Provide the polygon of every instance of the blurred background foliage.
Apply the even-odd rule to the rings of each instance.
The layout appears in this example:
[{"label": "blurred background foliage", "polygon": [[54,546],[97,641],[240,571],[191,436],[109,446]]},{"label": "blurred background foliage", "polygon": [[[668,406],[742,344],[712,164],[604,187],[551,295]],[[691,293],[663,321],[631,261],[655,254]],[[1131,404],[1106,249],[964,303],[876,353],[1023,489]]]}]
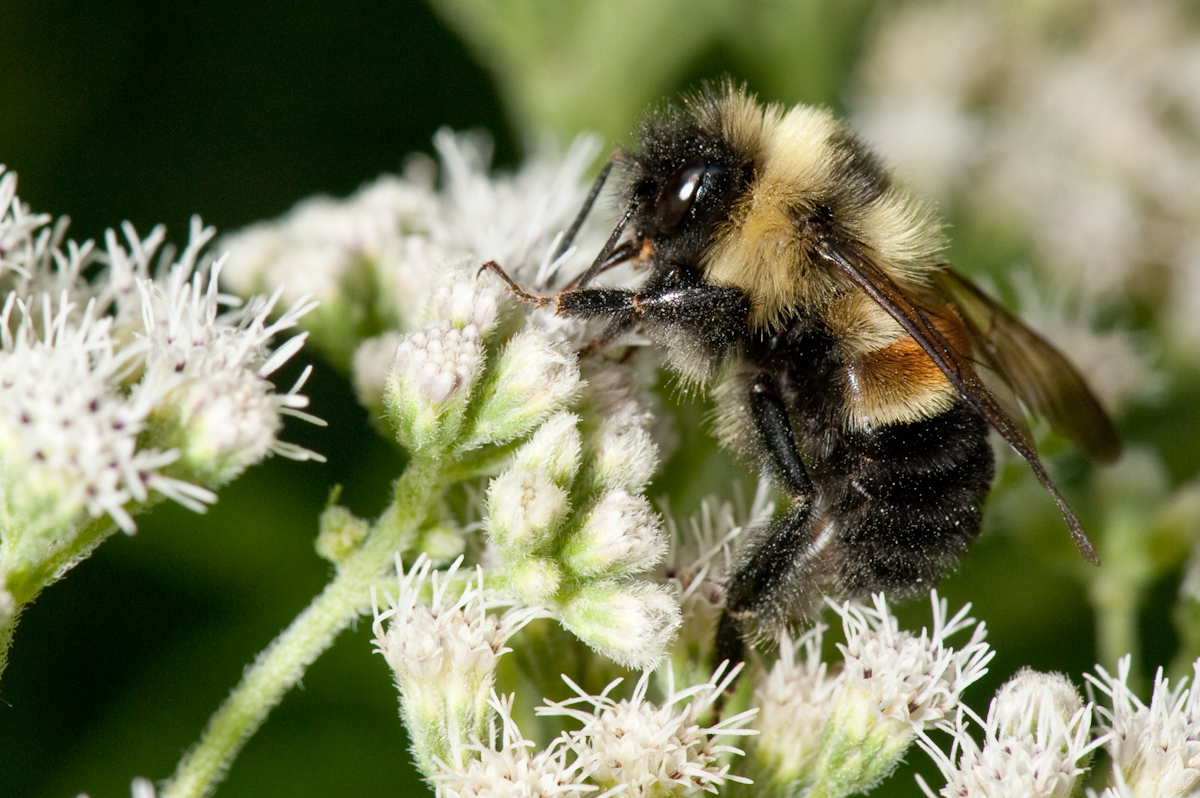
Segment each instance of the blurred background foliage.
[{"label": "blurred background foliage", "polygon": [[[35,211],[72,215],[71,237],[82,240],[129,219],[143,232],[162,221],[179,242],[193,212],[225,232],[280,213],[312,193],[344,195],[381,173],[399,171],[408,152],[427,151],[438,127],[487,129],[495,138],[498,165],[514,166],[527,143],[550,131],[564,138],[581,129],[598,130],[612,142],[626,142],[642,108],[709,78],[731,73],[768,100],[822,103],[843,112],[862,42],[884,5],[863,0],[598,2],[452,0],[343,3],[207,0],[190,4],[7,0],[0,29],[0,160],[20,175],[19,194]],[[136,537],[117,536],[24,614],[0,692],[0,794],[9,798],[72,796],[85,789],[95,798],[126,796],[132,776],[166,777],[253,656],[324,586],[329,566],[312,551],[317,519],[332,485],[345,485],[341,502],[366,518],[380,511],[403,458],[374,432],[344,379],[309,350],[279,382],[288,386],[306,358],[318,367],[308,389],[325,429],[296,424],[283,437],[329,456],[328,465],[271,460],[228,488],[206,517],[166,504],[142,519]],[[316,664],[243,751],[219,796],[423,794],[412,769],[385,663],[369,653],[367,624],[361,624]],[[998,652],[987,681],[967,695],[980,712],[994,689],[1023,665],[1079,676],[1098,659],[1084,569],[1047,498],[1015,464],[1000,476],[1010,488],[994,501],[988,531],[943,589],[954,606],[972,600]],[[1143,506],[1147,492],[1120,493],[1128,479],[1165,464],[1155,489],[1166,496],[1200,469],[1197,362],[1177,354],[1170,381],[1155,403],[1136,407],[1119,419],[1128,439],[1158,453],[1149,465],[1092,481],[1092,467],[1070,453],[1054,458],[1055,469],[1089,529],[1118,517],[1134,538],[1169,501]],[[702,442],[701,410],[685,404],[679,413],[684,439],[675,468],[656,486],[685,512],[708,490],[728,486],[728,459]],[[1143,675],[1173,658],[1181,641],[1171,618],[1182,570],[1177,565],[1144,573],[1139,584]],[[1019,241],[977,228],[951,208],[958,232],[950,256],[966,271],[999,273],[1026,254]],[[900,773],[880,793],[916,794],[911,776]],[[907,616],[917,626],[929,617],[922,601]],[[1191,524],[1187,506],[1165,523]],[[1002,522],[1021,534],[995,534]],[[928,775],[924,755],[909,756]]]}]

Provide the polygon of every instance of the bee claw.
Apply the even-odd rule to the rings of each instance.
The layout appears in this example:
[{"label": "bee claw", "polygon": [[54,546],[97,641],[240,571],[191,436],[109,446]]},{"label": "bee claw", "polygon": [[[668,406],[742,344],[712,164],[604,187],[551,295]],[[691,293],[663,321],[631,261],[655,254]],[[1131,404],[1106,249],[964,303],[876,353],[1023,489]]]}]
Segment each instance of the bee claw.
[{"label": "bee claw", "polygon": [[555,297],[535,294],[520,287],[504,270],[496,261],[488,261],[480,267],[477,276],[486,271],[495,274],[505,282],[510,292],[516,296],[520,301],[533,304],[538,308],[547,306],[555,303]]}]

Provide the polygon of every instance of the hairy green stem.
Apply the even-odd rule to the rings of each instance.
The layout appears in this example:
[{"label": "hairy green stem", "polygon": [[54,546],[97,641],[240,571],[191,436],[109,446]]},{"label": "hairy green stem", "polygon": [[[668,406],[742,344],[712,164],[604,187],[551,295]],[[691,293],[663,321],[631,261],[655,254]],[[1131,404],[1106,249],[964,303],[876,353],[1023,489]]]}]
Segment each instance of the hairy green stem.
[{"label": "hairy green stem", "polygon": [[246,741],[264,722],[269,713],[312,664],[331,645],[338,634],[369,607],[369,586],[391,563],[395,551],[407,548],[443,486],[442,469],[436,457],[414,458],[396,484],[393,508],[384,514],[389,523],[378,523],[361,547],[342,562],[335,577],[312,603],[258,656],[241,681],[211,719],[199,742],[181,760],[174,775],[159,793],[162,798],[197,798],[211,794]]},{"label": "hairy green stem", "polygon": [[2,675],[7,665],[8,655],[12,642],[17,621],[23,607],[13,602],[9,607],[0,607],[0,675]]}]

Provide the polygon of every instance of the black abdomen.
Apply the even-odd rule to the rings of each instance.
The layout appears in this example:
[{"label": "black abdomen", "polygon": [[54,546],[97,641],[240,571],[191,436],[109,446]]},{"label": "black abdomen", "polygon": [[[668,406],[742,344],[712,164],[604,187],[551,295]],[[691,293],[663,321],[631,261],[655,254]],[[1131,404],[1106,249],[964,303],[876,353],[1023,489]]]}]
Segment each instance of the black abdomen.
[{"label": "black abdomen", "polygon": [[871,432],[847,434],[833,469],[823,469],[813,477],[818,498],[815,504],[823,518],[813,518],[814,527],[830,523],[831,544],[818,554],[820,581],[830,580],[832,591],[842,597],[864,596],[880,589],[895,597],[925,590],[955,565],[979,531],[982,507],[994,473],[994,461],[986,422],[962,400],[937,417],[913,423],[887,426]]}]

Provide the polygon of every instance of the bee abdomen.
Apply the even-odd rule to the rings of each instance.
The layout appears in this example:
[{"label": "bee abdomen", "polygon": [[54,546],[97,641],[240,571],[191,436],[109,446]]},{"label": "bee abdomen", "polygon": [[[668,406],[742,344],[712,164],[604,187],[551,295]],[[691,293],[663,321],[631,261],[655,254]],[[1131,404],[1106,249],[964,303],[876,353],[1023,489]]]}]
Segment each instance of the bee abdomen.
[{"label": "bee abdomen", "polygon": [[818,480],[818,492],[824,495],[829,520],[836,530],[836,544],[825,548],[821,570],[837,593],[848,598],[882,590],[894,596],[918,593],[953,567],[979,532],[983,505],[995,470],[986,422],[962,400],[948,411],[920,422],[887,426],[871,432],[849,435],[838,474]]}]

